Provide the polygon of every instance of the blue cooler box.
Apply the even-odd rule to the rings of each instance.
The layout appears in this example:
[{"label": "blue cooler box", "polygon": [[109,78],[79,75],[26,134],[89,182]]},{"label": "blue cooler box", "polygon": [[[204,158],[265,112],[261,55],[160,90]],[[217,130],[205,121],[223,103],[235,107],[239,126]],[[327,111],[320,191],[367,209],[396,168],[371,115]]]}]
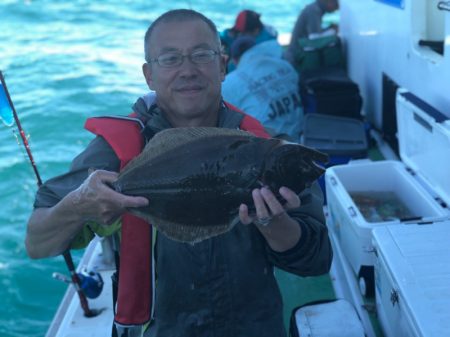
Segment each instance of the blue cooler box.
[{"label": "blue cooler box", "polygon": [[[306,146],[316,149],[329,155],[329,162],[323,165],[326,167],[347,163],[352,159],[361,159],[367,157],[368,145],[365,127],[364,123],[358,119],[313,113],[314,114],[305,114],[304,119],[301,143]],[[325,196],[325,186],[324,177],[319,178],[319,183]]]}]

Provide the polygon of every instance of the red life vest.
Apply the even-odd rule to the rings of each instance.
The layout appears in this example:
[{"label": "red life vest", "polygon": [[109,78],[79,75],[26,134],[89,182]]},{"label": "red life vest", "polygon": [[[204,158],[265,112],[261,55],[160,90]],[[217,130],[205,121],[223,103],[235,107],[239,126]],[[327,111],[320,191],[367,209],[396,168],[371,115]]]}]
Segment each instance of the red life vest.
[{"label": "red life vest", "polygon": [[[122,218],[119,278],[119,282],[115,322],[121,325],[128,326],[142,325],[149,321],[153,315],[154,275],[154,265],[152,255],[152,230],[151,225],[139,218],[129,213],[125,213]],[[124,168],[127,163],[141,152],[145,144],[141,132],[143,125],[140,120],[130,115],[130,117],[105,117],[89,118],[85,124],[85,128],[95,134],[104,138],[115,152],[120,161],[120,169]],[[259,137],[266,138],[270,137],[261,124],[254,118],[244,113],[230,104],[225,103],[229,109],[245,114],[239,127]]]}]

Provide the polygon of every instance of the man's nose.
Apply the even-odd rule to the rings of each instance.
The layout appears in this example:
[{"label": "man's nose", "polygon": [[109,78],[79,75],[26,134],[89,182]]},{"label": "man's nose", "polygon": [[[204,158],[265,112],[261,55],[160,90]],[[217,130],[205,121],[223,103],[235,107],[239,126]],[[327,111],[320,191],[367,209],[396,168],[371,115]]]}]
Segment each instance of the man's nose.
[{"label": "man's nose", "polygon": [[193,62],[191,60],[188,56],[185,56],[182,61],[182,62],[179,66],[179,71],[184,74],[196,74],[198,69],[198,65],[197,65]]}]

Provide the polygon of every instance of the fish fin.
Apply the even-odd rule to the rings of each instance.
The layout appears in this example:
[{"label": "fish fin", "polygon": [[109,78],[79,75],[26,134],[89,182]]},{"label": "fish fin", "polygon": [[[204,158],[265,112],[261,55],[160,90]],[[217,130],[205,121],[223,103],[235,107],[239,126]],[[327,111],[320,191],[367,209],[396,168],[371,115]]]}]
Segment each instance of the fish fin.
[{"label": "fish fin", "polygon": [[298,146],[300,146],[303,148],[304,156],[307,157],[311,158],[311,160],[316,161],[318,161],[325,164],[326,163],[328,163],[329,159],[329,158],[328,154],[322,152],[312,148],[302,145],[298,144]]},{"label": "fish fin", "polygon": [[178,147],[185,144],[198,139],[220,136],[233,136],[256,137],[248,132],[236,129],[232,129],[212,127],[180,127],[178,128],[171,128],[160,131],[153,137],[145,147],[141,154],[129,163],[122,172],[123,175],[127,170],[127,168],[132,168],[138,166],[141,162],[145,163],[161,155],[174,150]]},{"label": "fish fin", "polygon": [[199,226],[169,222],[167,220],[163,220],[155,216],[134,209],[129,212],[144,219],[151,224],[167,237],[175,241],[191,243],[197,243],[206,239],[225,233],[235,226],[238,221],[235,219],[228,224],[224,224],[212,226]]},{"label": "fish fin", "polygon": [[279,145],[291,145],[296,146],[301,148],[304,156],[310,157],[312,160],[317,161],[324,163],[328,163],[329,159],[329,155],[311,147],[300,144],[293,142],[282,140],[281,144]]}]

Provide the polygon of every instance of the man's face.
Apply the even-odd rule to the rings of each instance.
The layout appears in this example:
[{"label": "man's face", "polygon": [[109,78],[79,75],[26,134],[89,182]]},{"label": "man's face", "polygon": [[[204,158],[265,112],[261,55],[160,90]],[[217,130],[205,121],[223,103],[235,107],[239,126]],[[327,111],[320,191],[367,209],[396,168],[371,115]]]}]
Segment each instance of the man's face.
[{"label": "man's face", "polygon": [[[217,55],[210,63],[202,64],[194,64],[188,57],[184,58],[182,64],[172,67],[162,67],[156,61],[144,65],[144,75],[148,85],[151,89],[156,91],[158,104],[175,126],[188,125],[205,120],[205,116],[217,113],[221,98],[221,83],[225,76],[225,67],[221,56]],[[193,19],[188,21],[174,22],[162,22],[154,28],[149,42],[150,48],[150,58],[154,59],[166,53],[180,53],[185,56],[201,50],[212,50],[220,52],[218,38],[206,23],[200,20]]]}]

